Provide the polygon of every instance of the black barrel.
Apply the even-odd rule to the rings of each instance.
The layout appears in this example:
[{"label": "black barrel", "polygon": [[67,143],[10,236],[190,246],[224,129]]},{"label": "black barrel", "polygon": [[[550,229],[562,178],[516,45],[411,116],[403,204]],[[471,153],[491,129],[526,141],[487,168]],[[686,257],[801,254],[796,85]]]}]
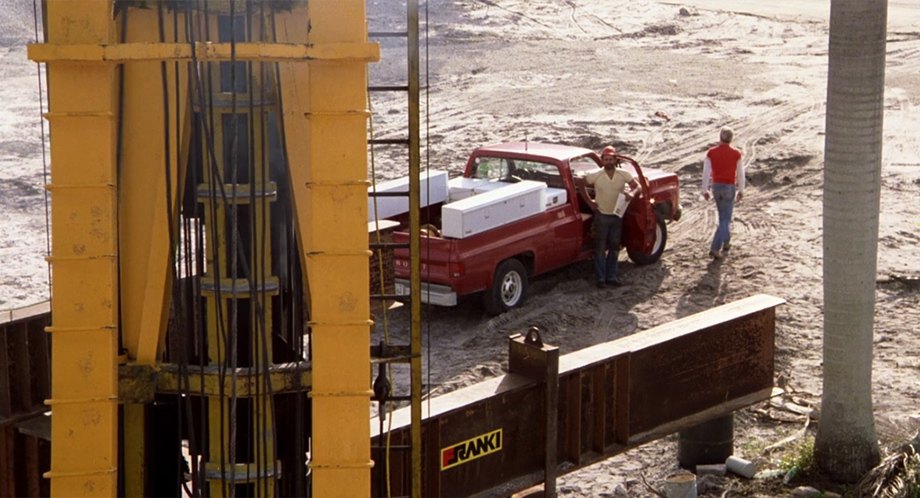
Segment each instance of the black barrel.
[{"label": "black barrel", "polygon": [[689,470],[695,470],[697,465],[718,464],[724,463],[727,458],[733,454],[733,414],[710,420],[679,432],[678,449],[678,458],[680,466]]}]

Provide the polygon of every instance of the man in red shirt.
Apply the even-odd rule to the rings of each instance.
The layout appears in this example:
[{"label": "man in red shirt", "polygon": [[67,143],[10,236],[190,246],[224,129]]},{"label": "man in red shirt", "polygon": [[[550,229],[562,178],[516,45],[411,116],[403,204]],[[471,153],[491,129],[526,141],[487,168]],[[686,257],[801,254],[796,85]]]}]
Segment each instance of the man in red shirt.
[{"label": "man in red shirt", "polygon": [[742,162],[742,153],[730,145],[733,138],[733,129],[724,126],[720,132],[720,143],[707,151],[703,164],[702,187],[703,196],[707,201],[712,197],[715,201],[718,213],[718,225],[710,247],[710,256],[715,259],[721,259],[730,248],[732,214],[735,201],[741,201],[745,184],[744,168]]}]

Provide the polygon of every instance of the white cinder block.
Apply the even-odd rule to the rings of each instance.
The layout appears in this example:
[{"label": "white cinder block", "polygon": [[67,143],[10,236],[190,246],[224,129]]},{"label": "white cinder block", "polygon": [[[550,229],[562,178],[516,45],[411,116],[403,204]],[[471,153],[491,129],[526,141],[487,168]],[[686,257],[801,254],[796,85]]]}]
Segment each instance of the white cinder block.
[{"label": "white cinder block", "polygon": [[546,184],[542,182],[523,181],[518,183],[508,184],[487,192],[446,204],[442,208],[442,237],[463,238],[495,228],[545,211],[545,196]]},{"label": "white cinder block", "polygon": [[[420,206],[423,207],[448,201],[448,175],[446,171],[437,170],[421,171],[420,178]],[[408,197],[376,197],[377,212],[375,217],[375,197],[368,196],[368,220],[384,219],[408,212]],[[379,192],[408,192],[409,178],[405,177],[378,183],[375,188]],[[368,192],[373,192],[373,187],[368,187]]]}]

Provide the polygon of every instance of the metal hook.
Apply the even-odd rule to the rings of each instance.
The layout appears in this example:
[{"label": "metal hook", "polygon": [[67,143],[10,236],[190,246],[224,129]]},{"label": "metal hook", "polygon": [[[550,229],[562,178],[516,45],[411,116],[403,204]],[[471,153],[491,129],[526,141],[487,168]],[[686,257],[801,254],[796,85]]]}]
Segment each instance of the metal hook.
[{"label": "metal hook", "polygon": [[543,347],[543,343],[541,339],[540,334],[539,328],[535,326],[531,326],[528,331],[525,337],[525,344],[529,344],[541,348]]}]

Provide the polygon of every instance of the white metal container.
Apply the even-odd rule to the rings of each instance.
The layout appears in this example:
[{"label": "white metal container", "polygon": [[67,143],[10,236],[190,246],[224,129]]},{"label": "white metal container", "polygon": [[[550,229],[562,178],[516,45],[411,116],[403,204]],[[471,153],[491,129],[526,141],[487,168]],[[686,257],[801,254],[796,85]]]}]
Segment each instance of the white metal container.
[{"label": "white metal container", "polygon": [[[446,171],[436,170],[429,170],[420,174],[420,206],[424,207],[448,201],[448,175]],[[384,219],[408,212],[408,197],[376,197],[376,217],[375,213],[375,198],[369,195],[368,202],[368,220]],[[376,187],[377,192],[408,192],[409,176],[378,183]],[[374,187],[368,187],[368,193],[372,192]]]},{"label": "white metal container", "polygon": [[474,178],[458,177],[449,180],[448,184],[449,192],[449,201],[453,202],[500,188],[513,184],[494,180]]},{"label": "white metal container", "polygon": [[490,191],[447,204],[442,207],[442,237],[463,238],[495,228],[545,211],[545,196],[546,184],[542,182],[523,181],[518,183],[508,184]]},{"label": "white metal container", "polygon": [[547,188],[544,192],[543,206],[547,209],[562,205],[567,202],[567,192],[565,189],[557,188]]}]

